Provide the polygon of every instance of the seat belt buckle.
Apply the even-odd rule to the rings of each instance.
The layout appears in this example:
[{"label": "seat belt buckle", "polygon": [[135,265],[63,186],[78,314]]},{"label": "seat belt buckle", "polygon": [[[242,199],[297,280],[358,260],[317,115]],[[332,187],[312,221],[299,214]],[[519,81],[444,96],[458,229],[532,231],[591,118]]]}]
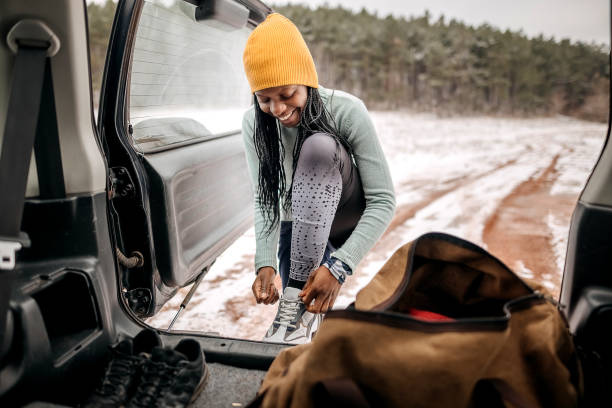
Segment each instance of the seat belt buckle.
[{"label": "seat belt buckle", "polygon": [[0,241],[0,270],[13,270],[15,266],[16,253],[22,248],[22,244],[20,242],[12,241]]},{"label": "seat belt buckle", "polygon": [[0,236],[0,270],[12,270],[15,268],[16,260],[16,253],[23,248],[30,246],[30,240],[27,234],[23,232],[21,232],[18,237],[14,237]]}]

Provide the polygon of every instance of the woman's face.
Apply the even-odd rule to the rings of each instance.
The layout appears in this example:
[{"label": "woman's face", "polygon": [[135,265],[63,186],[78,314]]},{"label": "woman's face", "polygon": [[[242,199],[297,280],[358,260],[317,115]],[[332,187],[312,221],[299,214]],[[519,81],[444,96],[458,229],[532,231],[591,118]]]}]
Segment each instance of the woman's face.
[{"label": "woman's face", "polygon": [[307,87],[303,85],[288,85],[268,88],[255,92],[259,105],[263,112],[269,114],[278,119],[283,126],[288,127],[294,127],[298,125],[300,120],[301,115],[307,100]]}]

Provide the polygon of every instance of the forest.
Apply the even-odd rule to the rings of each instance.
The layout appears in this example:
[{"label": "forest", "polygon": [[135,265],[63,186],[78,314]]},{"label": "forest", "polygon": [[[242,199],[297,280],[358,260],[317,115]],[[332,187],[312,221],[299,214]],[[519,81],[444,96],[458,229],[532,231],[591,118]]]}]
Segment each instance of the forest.
[{"label": "forest", "polygon": [[[609,98],[609,58],[607,46],[539,36],[532,39],[520,31],[501,30],[486,24],[475,26],[441,16],[435,18],[427,12],[420,16],[409,17],[379,16],[364,9],[356,11],[341,7],[322,6],[314,9],[306,6],[292,5],[274,8],[280,13],[290,18],[300,29],[313,55],[321,84],[326,87],[343,90],[359,96],[370,109],[423,111],[446,115],[482,114],[512,116],[537,116],[561,114],[597,121],[607,121]],[[109,33],[116,4],[111,0],[101,4],[93,3],[88,4],[92,75],[94,88],[99,90]]]}]

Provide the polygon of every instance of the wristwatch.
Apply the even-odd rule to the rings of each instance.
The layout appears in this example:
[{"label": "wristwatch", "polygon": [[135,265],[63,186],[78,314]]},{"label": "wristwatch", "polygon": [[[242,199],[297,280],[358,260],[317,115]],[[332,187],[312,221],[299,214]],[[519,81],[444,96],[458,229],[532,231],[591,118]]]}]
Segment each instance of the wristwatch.
[{"label": "wristwatch", "polygon": [[352,271],[350,267],[345,263],[337,258],[332,257],[323,264],[329,269],[331,274],[338,280],[340,284],[344,283],[347,275],[351,275]]}]

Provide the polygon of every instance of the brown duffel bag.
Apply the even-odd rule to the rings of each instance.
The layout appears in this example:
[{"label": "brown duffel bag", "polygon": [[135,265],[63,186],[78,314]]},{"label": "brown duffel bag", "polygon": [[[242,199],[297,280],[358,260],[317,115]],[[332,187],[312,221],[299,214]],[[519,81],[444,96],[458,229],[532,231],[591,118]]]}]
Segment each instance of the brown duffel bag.
[{"label": "brown duffel bag", "polygon": [[[497,259],[476,245],[446,234],[429,233],[398,249],[367,286],[358,293],[353,308],[328,312],[312,343],[288,348],[281,352],[273,362],[252,405],[267,407],[523,407],[573,407],[577,405],[581,387],[580,368],[567,324],[554,302],[540,290],[535,290]],[[443,315],[447,319],[435,320],[414,317],[416,310],[436,316]]]}]

